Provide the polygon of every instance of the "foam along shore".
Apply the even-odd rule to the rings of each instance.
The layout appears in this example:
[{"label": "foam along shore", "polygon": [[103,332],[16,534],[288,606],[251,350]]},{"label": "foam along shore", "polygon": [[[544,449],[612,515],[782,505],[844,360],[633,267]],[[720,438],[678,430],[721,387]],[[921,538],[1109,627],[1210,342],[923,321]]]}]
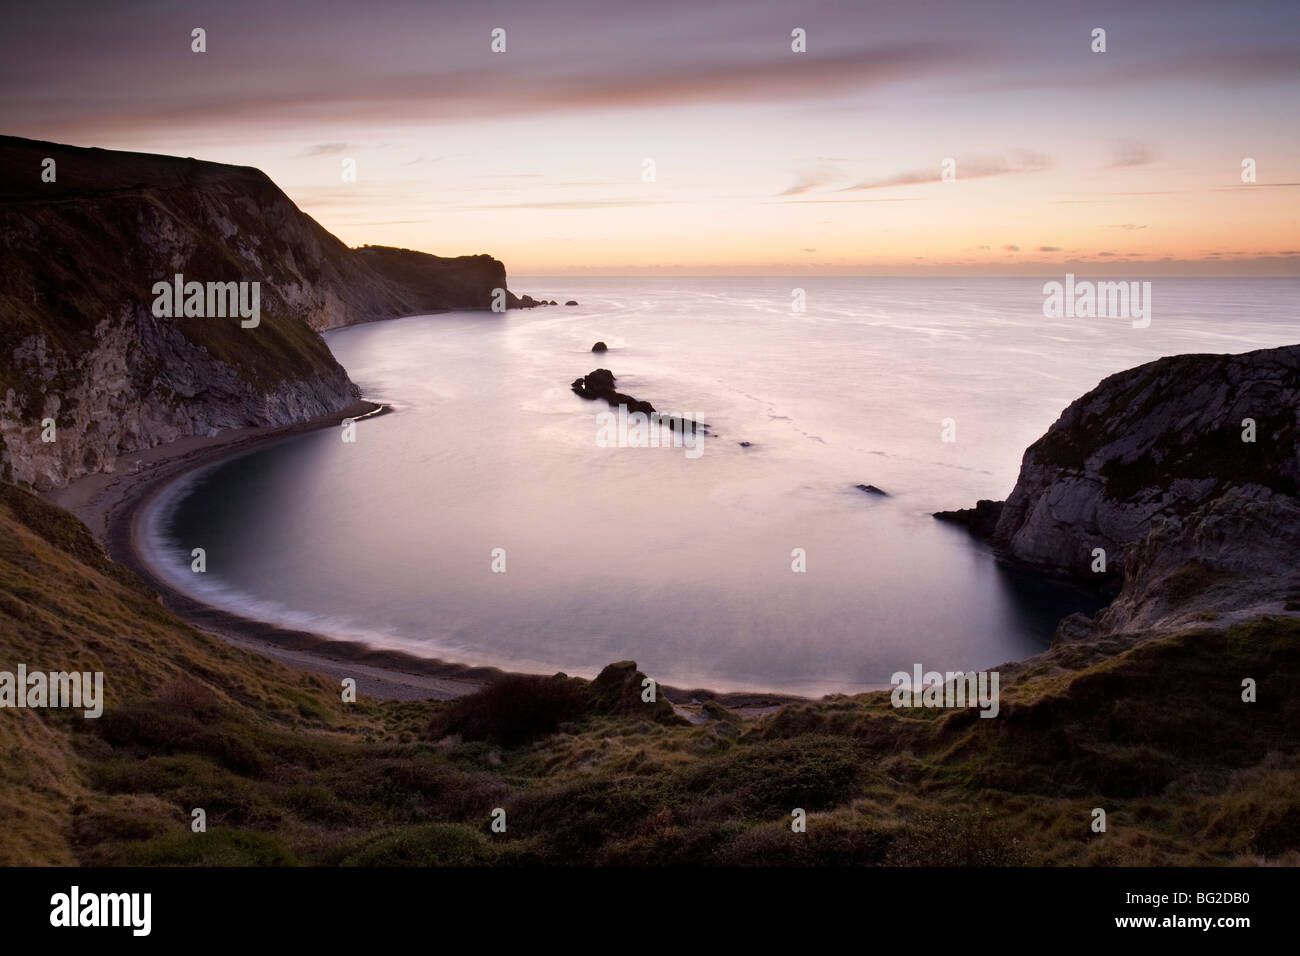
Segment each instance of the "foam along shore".
[{"label": "foam along shore", "polygon": [[49,501],[76,514],[106,547],[112,559],[129,568],[160,593],[166,606],[195,626],[233,644],[272,658],[294,669],[356,679],[360,694],[399,699],[448,699],[479,690],[496,671],[485,668],[470,668],[372,648],[358,643],[336,641],[308,632],[294,631],[242,617],[207,605],[169,586],[150,566],[139,534],[140,519],[147,505],[168,485],[189,472],[244,453],[253,448],[312,431],[339,426],[348,418],[356,421],[387,413],[389,407],[361,400],[342,410],[290,426],[234,429],[209,437],[189,437],[124,458],[125,469],[83,477],[46,496]]}]

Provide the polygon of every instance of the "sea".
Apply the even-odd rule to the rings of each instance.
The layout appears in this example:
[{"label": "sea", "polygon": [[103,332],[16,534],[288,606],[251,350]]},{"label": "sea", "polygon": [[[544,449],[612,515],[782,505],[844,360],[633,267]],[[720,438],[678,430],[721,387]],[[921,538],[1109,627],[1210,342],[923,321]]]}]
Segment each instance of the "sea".
[{"label": "sea", "polygon": [[[216,606],[259,620],[451,661],[532,673],[594,676],[607,663],[629,659],[662,684],[720,691],[765,691],[816,696],[886,687],[897,670],[985,670],[1041,652],[1064,614],[1098,609],[1096,594],[1004,565],[984,544],[931,514],[1009,495],[1024,452],[1074,400],[1108,375],[1169,354],[1238,352],[1300,342],[1296,279],[1154,279],[1147,325],[1121,317],[1046,317],[1044,278],[618,278],[518,277],[512,290],[577,306],[416,316],[335,330],[325,340],[369,400],[391,405],[391,413],[281,441],[187,474],[158,495],[146,516],[147,560],[171,585]],[[694,434],[612,420],[608,404],[576,396],[570,383],[598,367],[613,371],[618,391],[708,426]],[[206,571],[192,571],[194,548],[205,551]]]}]

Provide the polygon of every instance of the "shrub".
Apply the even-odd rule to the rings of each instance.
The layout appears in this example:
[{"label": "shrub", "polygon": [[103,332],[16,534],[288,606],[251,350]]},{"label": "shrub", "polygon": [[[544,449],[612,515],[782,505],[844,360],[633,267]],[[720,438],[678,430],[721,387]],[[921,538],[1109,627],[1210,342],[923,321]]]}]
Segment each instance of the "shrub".
[{"label": "shrub", "polygon": [[502,677],[476,693],[457,699],[441,710],[431,722],[429,731],[435,740],[454,733],[466,740],[486,740],[506,746],[520,745],[553,733],[562,723],[580,718],[587,712],[588,702],[582,681],[558,675],[550,678],[518,675]]}]

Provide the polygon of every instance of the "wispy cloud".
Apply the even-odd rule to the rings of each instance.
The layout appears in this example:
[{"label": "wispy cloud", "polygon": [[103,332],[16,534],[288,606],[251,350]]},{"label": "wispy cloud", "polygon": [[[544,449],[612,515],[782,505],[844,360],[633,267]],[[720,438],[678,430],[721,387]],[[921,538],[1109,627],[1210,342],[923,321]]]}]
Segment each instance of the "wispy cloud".
[{"label": "wispy cloud", "polygon": [[[976,156],[964,160],[960,155],[956,157],[956,181],[1038,172],[1051,168],[1052,163],[1049,157],[1031,150],[1019,149],[999,157]],[[937,161],[931,169],[907,171],[882,179],[866,180],[840,190],[846,192],[941,182],[941,166]]]},{"label": "wispy cloud", "polygon": [[327,143],[310,146],[302,155],[309,157],[316,157],[340,154],[348,150],[349,146],[347,143]]},{"label": "wispy cloud", "polygon": [[818,165],[800,170],[796,175],[796,182],[777,195],[781,197],[801,195],[814,189],[822,187],[841,178],[842,174],[836,167],[828,165]]}]

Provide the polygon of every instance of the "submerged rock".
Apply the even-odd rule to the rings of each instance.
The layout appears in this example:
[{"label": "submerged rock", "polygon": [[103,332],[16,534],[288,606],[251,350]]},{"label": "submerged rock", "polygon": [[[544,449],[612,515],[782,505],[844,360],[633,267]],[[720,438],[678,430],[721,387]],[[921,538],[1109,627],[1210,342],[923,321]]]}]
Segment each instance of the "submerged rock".
[{"label": "submerged rock", "polygon": [[889,494],[876,486],[869,484],[859,484],[854,487],[866,493],[881,496],[887,496]]}]

